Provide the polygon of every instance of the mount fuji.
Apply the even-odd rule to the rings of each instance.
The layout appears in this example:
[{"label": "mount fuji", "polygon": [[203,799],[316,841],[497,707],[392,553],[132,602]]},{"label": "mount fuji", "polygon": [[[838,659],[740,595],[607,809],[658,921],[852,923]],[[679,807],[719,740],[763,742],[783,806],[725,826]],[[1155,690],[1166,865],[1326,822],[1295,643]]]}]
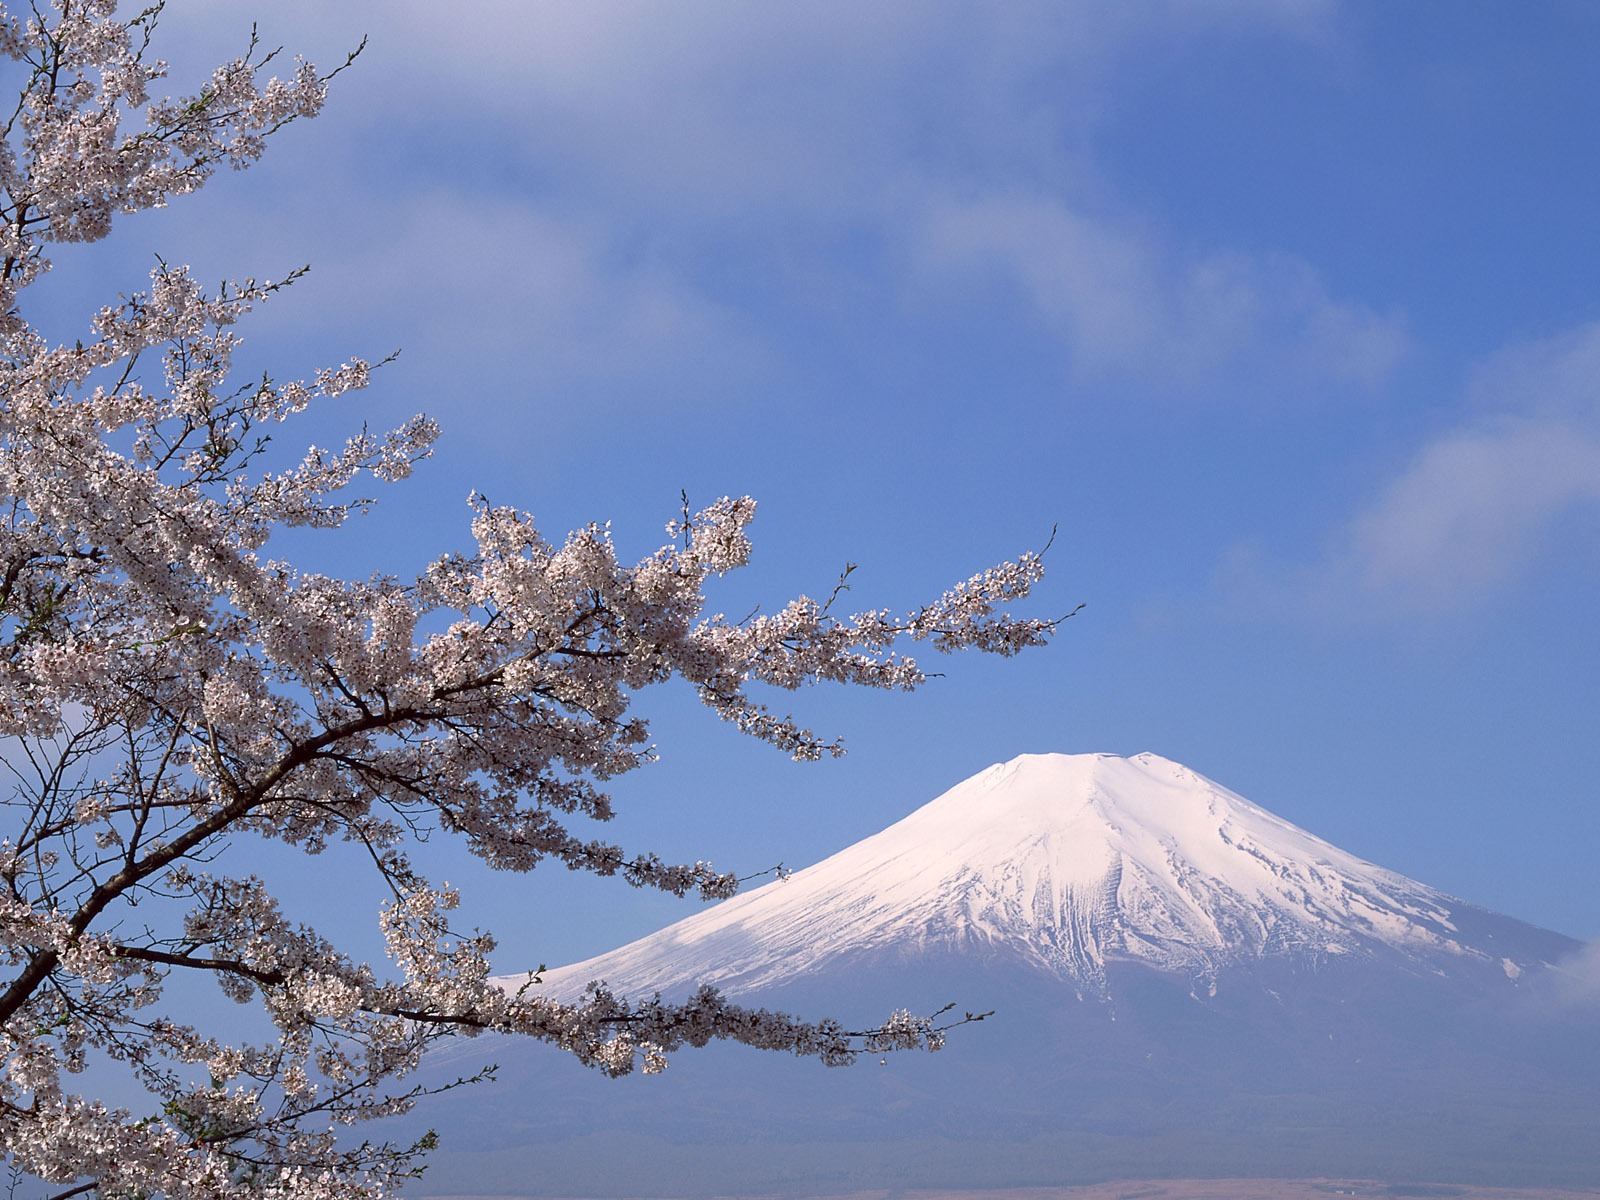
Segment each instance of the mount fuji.
[{"label": "mount fuji", "polygon": [[1184,978],[1211,997],[1227,969],[1273,959],[1307,968],[1341,957],[1464,978],[1488,972],[1512,980],[1574,954],[1579,943],[1472,906],[1342,851],[1178,764],[1158,756],[1026,755],[980,772],[890,827],[813,866],[696,915],[619,950],[545,974],[542,992],[569,999],[597,978],[623,994],[680,993],[707,982],[734,996],[756,994],[832,973],[947,954],[979,961],[1006,961],[1072,984],[1077,995],[1112,998],[1108,969],[1121,962]]},{"label": "mount fuji", "polygon": [[1175,762],[1147,755],[1029,755],[985,769],[881,832],[820,862],[609,953],[542,974],[540,993],[568,999],[599,978],[620,994],[676,996],[707,982],[742,1001],[869,1025],[895,1007],[995,1009],[993,1018],[955,1032],[947,1050],[836,1070],[723,1045],[677,1056],[665,1076],[603,1080],[550,1050],[502,1040],[477,1056],[500,1060],[502,1084],[455,1094],[430,1113],[445,1138],[434,1169],[475,1194],[584,1196],[834,1194],[884,1187],[995,1189],[1152,1177],[1332,1177],[1530,1186],[1600,1186],[1600,992],[1574,972],[1582,943],[1469,904],[1344,852]]}]

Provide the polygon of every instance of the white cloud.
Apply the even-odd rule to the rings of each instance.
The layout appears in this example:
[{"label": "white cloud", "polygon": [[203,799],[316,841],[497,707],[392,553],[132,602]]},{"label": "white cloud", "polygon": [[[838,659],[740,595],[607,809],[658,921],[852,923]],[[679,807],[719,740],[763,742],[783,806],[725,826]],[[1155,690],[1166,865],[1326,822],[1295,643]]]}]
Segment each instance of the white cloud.
[{"label": "white cloud", "polygon": [[1474,603],[1525,571],[1543,549],[1551,526],[1572,507],[1600,502],[1600,437],[1556,422],[1508,420],[1445,435],[1428,446],[1351,527],[1348,554],[1356,592],[1408,607],[1427,609]]},{"label": "white cloud", "polygon": [[[1383,379],[1406,345],[1397,321],[1330,295],[1313,268],[1293,257],[1246,255],[1222,245],[1184,253],[1103,201],[1091,215],[1068,197],[1105,192],[1094,164],[1094,126],[1114,94],[1117,64],[1139,47],[1218,29],[1320,37],[1330,5],[1296,0],[1228,0],[1131,6],[1106,0],[1008,5],[883,2],[833,9],[802,3],[537,3],[485,0],[454,6],[369,0],[279,0],[262,32],[327,64],[368,30],[372,46],[335,90],[329,113],[280,152],[314,157],[305,183],[330,197],[361,196],[363,226],[392,231],[389,247],[322,246],[307,247],[322,276],[347,268],[403,291],[422,274],[408,244],[431,247],[425,270],[438,322],[471,343],[525,337],[541,363],[599,381],[757,354],[735,315],[745,297],[707,277],[702,264],[730,254],[752,272],[773,261],[819,263],[847,275],[861,263],[828,258],[838,245],[872,245],[895,270],[910,262],[916,275],[886,288],[936,288],[934,299],[961,305],[977,279],[997,278],[1082,370],[1124,373],[1163,384],[1195,381],[1239,365],[1267,388],[1311,378],[1368,384]],[[229,10],[198,5],[168,18],[189,23],[179,56],[199,63],[238,44]],[[449,199],[443,213],[422,212],[432,198]],[[646,262],[632,251],[642,239],[654,247]],[[419,145],[416,163],[393,159]]]},{"label": "white cloud", "polygon": [[[404,331],[405,367],[443,375],[453,402],[497,414],[501,426],[522,407],[551,420],[551,399],[562,398],[592,409],[614,394],[648,405],[674,398],[675,381],[695,380],[694,398],[703,405],[724,400],[760,369],[764,351],[740,317],[643,254],[622,255],[607,229],[488,196],[443,192],[410,198],[386,213],[381,233],[329,242],[317,251],[318,270],[349,291],[350,308],[368,330]],[[518,378],[513,391],[506,391],[502,379],[508,369]]]},{"label": "white cloud", "polygon": [[1429,440],[1336,537],[1323,563],[1302,573],[1292,587],[1296,606],[1322,617],[1334,611],[1382,619],[1453,615],[1473,610],[1515,586],[1565,537],[1592,537],[1595,524],[1569,521],[1574,515],[1600,513],[1600,322],[1549,340],[1512,348],[1478,371],[1467,389],[1469,417]]},{"label": "white cloud", "polygon": [[1584,1010],[1592,1011],[1600,1007],[1600,940],[1587,942],[1571,955],[1551,965],[1550,969],[1531,979],[1535,989],[1528,1000],[1535,1008],[1554,1009],[1559,1011]]},{"label": "white cloud", "polygon": [[1087,216],[1046,195],[1008,195],[933,207],[920,231],[921,256],[928,269],[1001,280],[1023,291],[1041,321],[1060,335],[1083,370],[1118,369],[1162,381],[1191,381],[1237,363],[1267,360],[1310,374],[1370,384],[1384,379],[1407,348],[1401,324],[1356,304],[1334,301],[1309,265],[1287,257],[1266,258],[1223,252],[1188,260],[1162,249],[1158,239],[1128,225]]},{"label": "white cloud", "polygon": [[1131,6],[1118,0],[1035,0],[1003,5],[955,2],[937,6],[894,0],[830,7],[794,0],[751,5],[722,0],[666,5],[639,0],[603,4],[478,0],[467,20],[443,5],[407,5],[376,10],[374,55],[386,63],[422,63],[420,96],[436,98],[427,119],[458,124],[463,103],[508,151],[576,175],[586,189],[604,189],[616,203],[645,202],[653,215],[748,216],[753,205],[767,215],[898,222],[906,196],[931,183],[1055,171],[1094,128],[1115,89],[1119,64],[1141,48],[1219,29],[1310,40],[1323,34],[1332,0],[1180,0]]}]

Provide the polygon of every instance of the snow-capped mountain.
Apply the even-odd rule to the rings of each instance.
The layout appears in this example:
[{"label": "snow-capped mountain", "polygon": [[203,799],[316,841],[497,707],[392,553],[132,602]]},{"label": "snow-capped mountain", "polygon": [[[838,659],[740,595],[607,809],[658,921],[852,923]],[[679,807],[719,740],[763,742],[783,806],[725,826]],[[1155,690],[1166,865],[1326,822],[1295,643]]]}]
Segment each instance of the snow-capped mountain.
[{"label": "snow-capped mountain", "polygon": [[595,978],[626,994],[679,992],[707,981],[734,995],[765,991],[865,961],[909,962],[938,953],[1009,960],[1072,982],[1081,992],[1106,993],[1108,963],[1132,963],[1183,976],[1208,993],[1226,967],[1269,957],[1299,962],[1390,956],[1445,974],[1490,966],[1510,978],[1576,948],[1574,943],[1479,909],[1340,850],[1177,763],[1154,755],[1026,755],[979,772],[890,827],[820,862],[610,953],[545,974],[542,992],[570,996]]},{"label": "snow-capped mountain", "polygon": [[439,1078],[461,1074],[463,1055],[501,1064],[498,1086],[454,1093],[429,1112],[445,1139],[433,1169],[457,1192],[583,1196],[844,1195],[870,1189],[991,1189],[1158,1177],[1327,1177],[1600,1187],[1600,1003],[1589,990],[1580,1004],[1559,962],[1582,949],[1576,940],[1483,910],[1348,854],[1173,762],[1146,755],[1028,755],[978,773],[884,831],[788,878],[706,909],[630,946],[543,975],[542,993],[570,998],[595,978],[634,998],[710,982],[744,1001],[864,1027],[896,1008],[996,1010],[991,1020],[958,1030],[939,1055],[900,1055],[840,1071],[729,1045],[680,1054],[663,1077],[604,1080],[554,1049],[500,1037],[464,1042]]}]

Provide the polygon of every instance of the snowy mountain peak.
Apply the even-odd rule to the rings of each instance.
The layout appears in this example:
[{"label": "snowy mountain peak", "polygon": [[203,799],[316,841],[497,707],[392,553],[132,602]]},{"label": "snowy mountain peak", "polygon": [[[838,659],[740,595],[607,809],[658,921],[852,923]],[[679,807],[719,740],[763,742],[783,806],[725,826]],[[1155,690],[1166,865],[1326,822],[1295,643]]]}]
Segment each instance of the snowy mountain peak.
[{"label": "snowy mountain peak", "polygon": [[1507,939],[1472,945],[1459,929],[1459,915],[1471,914],[1470,925],[1503,920],[1350,855],[1172,761],[1147,753],[1128,758],[1105,754],[1028,754],[983,770],[882,831],[809,868],[708,909],[617,951],[545,974],[546,995],[569,995],[598,977],[624,993],[675,992],[708,981],[735,995],[783,985],[824,970],[880,962],[907,962],[940,953],[1015,960],[1091,991],[1104,991],[1108,963],[1131,962],[1185,975],[1205,987],[1228,965],[1277,956],[1303,960],[1396,954],[1440,972],[1439,962],[1499,963],[1513,977],[1520,966]]}]

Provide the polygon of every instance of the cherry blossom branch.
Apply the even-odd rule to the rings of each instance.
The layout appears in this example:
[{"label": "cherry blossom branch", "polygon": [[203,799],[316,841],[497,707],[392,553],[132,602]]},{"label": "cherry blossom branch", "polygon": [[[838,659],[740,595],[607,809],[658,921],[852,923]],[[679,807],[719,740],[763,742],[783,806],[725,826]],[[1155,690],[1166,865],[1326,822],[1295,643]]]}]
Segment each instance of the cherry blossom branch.
[{"label": "cherry blossom branch", "polygon": [[[503,991],[491,981],[492,935],[451,928],[458,892],[430,884],[406,852],[431,836],[456,838],[490,870],[527,871],[549,862],[679,894],[725,897],[745,881],[702,862],[678,864],[581,834],[574,822],[612,820],[610,781],[655,759],[635,698],[646,687],[679,685],[742,732],[802,761],[843,752],[842,744],[768,708],[764,698],[819,682],[906,691],[931,678],[903,647],[1009,654],[1046,643],[1064,621],[1011,615],[1042,577],[1044,550],[998,565],[909,610],[839,611],[858,581],[850,563],[821,603],[805,595],[734,621],[710,607],[717,580],[749,563],[754,500],[728,496],[692,513],[686,496],[660,551],[623,562],[603,524],[548,540],[529,514],[470,497],[469,551],[441,554],[416,580],[330,578],[271,556],[287,529],[341,527],[427,459],[439,429],[426,415],[280,460],[276,430],[310,408],[370,384],[375,363],[356,357],[305,380],[234,379],[237,327],[303,273],[202,289],[184,267],[158,261],[146,287],[98,310],[80,342],[54,344],[28,323],[25,303],[57,243],[101,241],[119,216],[161,206],[201,186],[219,166],[248,167],[287,124],[319,113],[333,72],[286,61],[258,37],[186,96],[159,96],[167,67],[149,56],[163,4],[119,19],[116,0],[37,0],[20,13],[0,0],[0,57],[16,64],[17,99],[0,128],[0,720],[13,786],[0,808],[0,1150],[9,1165],[72,1194],[357,1200],[409,1176],[418,1147],[339,1141],[344,1126],[406,1109],[429,1090],[401,1083],[433,1042],[456,1032],[503,1031],[554,1043],[608,1074],[660,1069],[671,1052],[721,1038],[844,1064],[860,1054],[939,1046],[949,1030],[987,1016],[895,1013],[880,1027],[856,1028],[732,1005],[707,988],[680,1004],[619,999],[599,984],[573,1005]],[[285,916],[265,879],[211,874],[229,846],[256,837],[315,854],[344,841],[377,882],[386,958],[374,967]],[[178,1020],[170,979],[207,971],[230,998],[259,1005],[275,1034],[260,1045],[212,1035]],[[126,1070],[157,1111],[136,1116],[75,1092],[88,1065]]]}]

